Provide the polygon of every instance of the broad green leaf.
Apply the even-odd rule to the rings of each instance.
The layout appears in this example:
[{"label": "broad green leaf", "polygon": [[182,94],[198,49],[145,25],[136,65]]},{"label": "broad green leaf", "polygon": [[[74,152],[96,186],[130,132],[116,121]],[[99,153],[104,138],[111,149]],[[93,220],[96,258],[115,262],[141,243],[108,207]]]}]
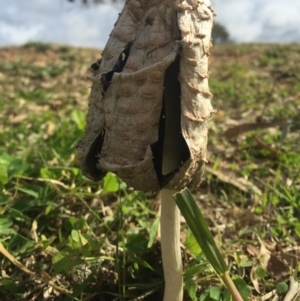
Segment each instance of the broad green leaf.
[{"label": "broad green leaf", "polygon": [[199,301],[208,301],[210,299],[209,296],[209,289],[206,289],[200,296],[200,297]]},{"label": "broad green leaf", "polygon": [[65,226],[68,231],[75,230],[82,230],[86,224],[86,222],[84,218],[83,217],[79,218],[71,217],[69,219],[65,221]]},{"label": "broad green leaf", "polygon": [[233,299],[231,295],[225,287],[224,286],[223,293],[223,301],[232,301]]},{"label": "broad green leaf", "polygon": [[296,233],[299,238],[300,236],[300,223],[298,222],[296,223],[293,224],[293,225]]},{"label": "broad green leaf", "polygon": [[148,241],[144,235],[138,234],[134,234],[130,236],[129,236],[126,244],[125,245],[126,249],[127,249],[133,253],[143,253],[148,250],[147,249]]},{"label": "broad green leaf", "polygon": [[135,270],[139,270],[139,266],[137,261],[134,261],[133,264],[133,266]]},{"label": "broad green leaf", "polygon": [[284,282],[279,282],[276,286],[276,292],[279,293],[285,293],[288,289],[289,288],[288,285]]},{"label": "broad green leaf", "polygon": [[49,203],[45,209],[45,215],[48,215],[51,211],[53,207],[53,205],[51,202],[50,205]]},{"label": "broad green leaf", "polygon": [[41,168],[40,170],[40,174],[42,178],[47,179],[55,179],[56,177],[55,173],[50,170],[47,168]]},{"label": "broad green leaf", "polygon": [[185,283],[185,289],[186,289],[188,293],[190,298],[194,301],[197,301],[196,293],[197,291],[197,284],[194,280],[194,282],[191,282]]},{"label": "broad green leaf", "polygon": [[259,266],[255,269],[255,273],[257,277],[258,276],[260,278],[265,278],[266,274],[267,273],[265,269]]},{"label": "broad green leaf", "polygon": [[234,279],[233,282],[238,290],[243,299],[243,300],[248,301],[251,293],[251,289],[249,288],[244,280],[240,278],[236,278],[238,279]]},{"label": "broad green leaf", "polygon": [[246,261],[241,261],[239,264],[240,267],[252,267],[254,265],[254,261],[253,260],[250,260]]},{"label": "broad green leaf", "polygon": [[6,153],[3,153],[0,157],[0,181],[4,182],[4,184],[7,184],[3,181],[2,177],[7,178],[10,174],[17,175],[21,175],[25,173],[25,171],[31,166],[26,162],[22,161],[20,158],[16,158],[11,156]]},{"label": "broad green leaf", "polygon": [[1,180],[0,182],[0,194],[3,192],[4,188],[4,184]]},{"label": "broad green leaf", "polygon": [[83,235],[77,230],[72,230],[71,232],[71,236],[74,241],[81,244],[81,245],[85,245],[87,242],[87,241]]},{"label": "broad green leaf", "polygon": [[69,252],[65,251],[61,251],[55,256],[54,256],[52,260],[53,264],[53,268],[56,273],[68,273],[72,269],[83,262],[81,258],[76,254],[74,252],[74,255],[71,251]]},{"label": "broad green leaf", "polygon": [[15,281],[13,279],[9,278],[3,278],[1,282],[1,285],[6,289],[11,292],[15,292],[16,290],[16,286],[17,288]]},{"label": "broad green leaf", "polygon": [[[4,183],[2,184],[7,184],[8,182],[8,175],[7,166],[3,165],[0,165],[0,182]],[[2,193],[2,190],[1,191]]]},{"label": "broad green leaf", "polygon": [[160,219],[161,218],[157,217],[152,224],[150,229],[149,232],[149,239],[147,247],[150,248],[153,244],[156,238],[158,229],[160,223]]},{"label": "broad green leaf", "polygon": [[0,157],[0,166],[9,166],[10,164],[14,159],[14,158],[6,153],[3,153]]},{"label": "broad green leaf", "polygon": [[12,235],[18,233],[12,228],[0,228],[0,235]]},{"label": "broad green leaf", "polygon": [[29,241],[25,241],[21,246],[20,245],[17,251],[17,254],[22,254],[29,253],[33,252],[34,248],[35,248],[36,244],[35,242],[30,240],[31,241],[27,240]]},{"label": "broad green leaf", "polygon": [[85,219],[82,217],[77,219],[76,219],[73,225],[75,230],[81,230],[85,227],[86,223]]},{"label": "broad green leaf", "polygon": [[191,230],[189,228],[188,231],[186,238],[185,245],[189,252],[196,258],[200,255],[201,255],[202,251],[193,234]]},{"label": "broad green leaf", "polygon": [[75,229],[76,218],[75,217],[71,217],[65,221],[64,225],[66,229],[66,230],[71,231],[74,229]]},{"label": "broad green leaf", "polygon": [[3,228],[8,228],[13,224],[12,220],[4,216],[0,215],[0,227]]},{"label": "broad green leaf", "polygon": [[216,286],[212,286],[209,290],[209,295],[211,300],[219,301],[220,299],[220,288]]},{"label": "broad green leaf", "polygon": [[186,283],[192,281],[194,281],[195,277],[206,269],[209,263],[207,262],[196,265],[187,267],[184,272],[184,282]]},{"label": "broad green leaf", "polygon": [[74,176],[76,176],[82,171],[78,168],[75,168],[75,167],[71,169],[72,172]]},{"label": "broad green leaf", "polygon": [[9,235],[14,234],[16,233],[15,229],[12,228],[13,224],[12,220],[4,216],[0,215],[0,234],[3,235]]},{"label": "broad green leaf", "polygon": [[54,249],[56,248],[51,247],[51,245],[56,238],[57,237],[53,236],[49,238],[48,239],[45,235],[41,235],[41,240],[39,241],[39,245],[44,249],[48,248],[48,249],[52,250],[50,249]]},{"label": "broad green leaf", "polygon": [[72,112],[72,117],[77,126],[79,130],[84,130],[86,123],[86,121],[85,114],[81,111],[77,109]]},{"label": "broad green leaf", "polygon": [[26,162],[24,162],[20,159],[14,159],[9,166],[9,170],[8,168],[9,174],[18,175],[26,175],[26,171],[30,168],[30,164],[29,164]]},{"label": "broad green leaf", "polygon": [[117,176],[114,174],[109,172],[104,178],[102,184],[103,188],[103,192],[106,193],[117,192],[119,189],[119,184]]}]

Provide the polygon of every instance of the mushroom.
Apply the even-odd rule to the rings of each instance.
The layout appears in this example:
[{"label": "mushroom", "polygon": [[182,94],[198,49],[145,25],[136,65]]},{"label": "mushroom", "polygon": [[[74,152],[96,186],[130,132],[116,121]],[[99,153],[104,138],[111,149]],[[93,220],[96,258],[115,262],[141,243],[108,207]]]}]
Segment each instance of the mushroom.
[{"label": "mushroom", "polygon": [[195,189],[199,186],[206,157],[207,131],[207,121],[213,112],[210,100],[212,96],[208,87],[208,59],[213,16],[213,8],[208,0],[127,0],[99,61],[91,76],[92,86],[89,102],[89,108],[84,138],[77,145],[78,156],[84,173],[90,179],[101,180],[109,170],[113,172],[131,187],[146,192],[157,192],[161,190],[161,233],[162,255],[165,280],[165,290],[164,301],[182,301],[182,265],[180,247],[180,213],[172,197],[175,192],[185,187]]}]

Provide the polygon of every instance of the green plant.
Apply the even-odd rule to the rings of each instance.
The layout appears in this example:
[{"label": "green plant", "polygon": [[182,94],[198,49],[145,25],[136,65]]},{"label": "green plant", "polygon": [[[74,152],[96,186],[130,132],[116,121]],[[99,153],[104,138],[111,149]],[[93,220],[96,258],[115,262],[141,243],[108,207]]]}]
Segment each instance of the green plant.
[{"label": "green plant", "polygon": [[[247,300],[249,294],[243,299],[233,282],[229,276],[228,269],[222,256],[219,250],[216,245],[214,240],[207,226],[204,218],[202,214],[192,195],[186,187],[180,192],[175,194],[174,197],[175,201],[186,221],[202,251],[218,275],[222,280],[235,301]],[[219,295],[219,289],[215,288],[214,290],[210,289],[210,298],[214,300],[219,300],[216,295]]]},{"label": "green plant", "polygon": [[[157,214],[159,203],[158,198],[126,188],[112,175],[97,184],[82,176],[75,154],[75,145],[83,133],[90,82],[86,80],[88,66],[99,57],[99,50],[67,47],[48,45],[43,53],[32,47],[12,47],[0,49],[0,56],[3,60],[0,70],[0,241],[10,254],[35,274],[30,275],[1,255],[0,299],[23,300],[42,298],[44,293],[56,300],[82,300],[94,298],[107,300],[119,295],[119,286],[131,300],[143,296],[147,301],[162,299],[164,283],[160,255],[160,243],[157,235],[159,218]],[[270,250],[276,269],[269,265],[264,278],[256,279],[260,294],[253,287],[251,291],[253,300],[276,289],[284,295],[284,287],[276,283],[289,283],[290,269],[299,270],[296,251],[299,244],[299,118],[298,114],[300,86],[298,78],[286,72],[299,73],[300,52],[299,45],[248,45],[217,45],[211,49],[211,70],[210,87],[214,95],[213,104],[218,111],[210,121],[208,162],[201,187],[194,194],[211,232],[218,242],[234,282],[242,279],[241,287],[253,285],[250,274],[261,261],[259,253],[260,239]],[[229,296],[189,230],[185,237],[186,225],[182,222],[181,238],[183,258],[185,292],[196,299],[220,296],[220,301]],[[272,48],[290,58],[275,66],[271,62],[263,66],[259,63],[266,50]],[[53,76],[34,76],[35,72],[47,74],[48,66],[55,66],[62,71]],[[53,290],[46,282],[48,276],[66,292]],[[245,130],[235,135],[226,135],[227,131],[247,125]],[[255,192],[242,184],[241,179],[259,190]],[[72,265],[68,271],[62,264],[69,258]],[[271,125],[274,121],[286,121],[280,125]],[[119,249],[118,264],[116,260],[116,245]],[[120,211],[123,217],[122,230],[120,226]],[[122,277],[117,277],[118,268],[122,271]],[[285,266],[286,258],[292,265]],[[61,252],[63,259],[56,255]],[[261,128],[262,123],[269,126]],[[41,274],[46,278],[38,279]],[[238,100],[233,102],[235,94]]]}]

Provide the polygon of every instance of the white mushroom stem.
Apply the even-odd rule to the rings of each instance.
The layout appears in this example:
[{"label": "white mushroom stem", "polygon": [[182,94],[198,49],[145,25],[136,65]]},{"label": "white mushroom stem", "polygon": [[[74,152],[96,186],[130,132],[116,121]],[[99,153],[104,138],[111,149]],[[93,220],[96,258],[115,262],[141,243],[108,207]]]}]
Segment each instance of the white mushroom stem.
[{"label": "white mushroom stem", "polygon": [[[162,257],[164,273],[165,285],[164,301],[182,301],[183,295],[182,263],[180,245],[180,212],[173,198],[175,190],[161,189],[161,239]],[[179,68],[176,64],[172,64],[166,72],[165,81],[164,97],[165,113],[165,133],[163,149],[162,174],[165,175],[173,171],[180,166],[182,149],[183,145],[182,141],[180,121],[181,112],[180,99],[180,88],[176,85]]]},{"label": "white mushroom stem", "polygon": [[[183,295],[183,284],[182,265],[180,245],[180,212],[173,198],[173,194],[177,192],[176,190],[161,189],[161,237],[162,259],[164,272],[165,286],[164,301],[182,301]],[[180,95],[179,83],[177,79],[179,71],[179,66],[175,63],[170,66],[166,72],[165,81],[164,97],[165,115],[165,133],[163,149],[162,174],[166,175],[173,171],[181,165],[181,155],[184,145],[182,141],[180,117],[181,116]]]},{"label": "white mushroom stem", "polygon": [[[183,155],[186,146],[182,138],[184,138],[189,148],[191,159],[196,161],[194,150],[202,149],[201,158],[205,158],[206,140],[207,134],[205,125],[201,124],[202,120],[211,114],[210,95],[208,88],[207,74],[208,53],[210,45],[210,37],[213,11],[208,0],[202,1],[185,1],[177,0],[172,2],[177,10],[178,26],[182,33],[181,42],[182,47],[180,61],[175,60],[165,72],[163,97],[165,113],[165,127],[162,164],[162,175],[167,175],[182,166]],[[183,276],[180,243],[180,212],[172,196],[177,191],[162,189],[161,194],[161,243],[165,285],[164,301],[182,301],[183,295]]]},{"label": "white mushroom stem", "polygon": [[181,251],[180,246],[180,212],[173,198],[173,194],[177,191],[164,189],[161,192],[161,239],[162,259],[164,272],[165,284],[164,301],[182,301],[183,295],[183,283]]}]

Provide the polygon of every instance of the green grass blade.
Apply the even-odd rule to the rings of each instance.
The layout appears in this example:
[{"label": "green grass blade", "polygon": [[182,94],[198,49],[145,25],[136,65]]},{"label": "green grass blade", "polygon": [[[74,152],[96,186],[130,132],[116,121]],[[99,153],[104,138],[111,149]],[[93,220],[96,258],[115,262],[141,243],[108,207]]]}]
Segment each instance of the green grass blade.
[{"label": "green grass blade", "polygon": [[181,192],[176,193],[174,196],[175,201],[197,241],[206,257],[218,275],[222,275],[228,270],[226,265],[220,252],[217,247],[213,238],[207,226],[203,216],[192,195],[188,189],[184,188]]}]

